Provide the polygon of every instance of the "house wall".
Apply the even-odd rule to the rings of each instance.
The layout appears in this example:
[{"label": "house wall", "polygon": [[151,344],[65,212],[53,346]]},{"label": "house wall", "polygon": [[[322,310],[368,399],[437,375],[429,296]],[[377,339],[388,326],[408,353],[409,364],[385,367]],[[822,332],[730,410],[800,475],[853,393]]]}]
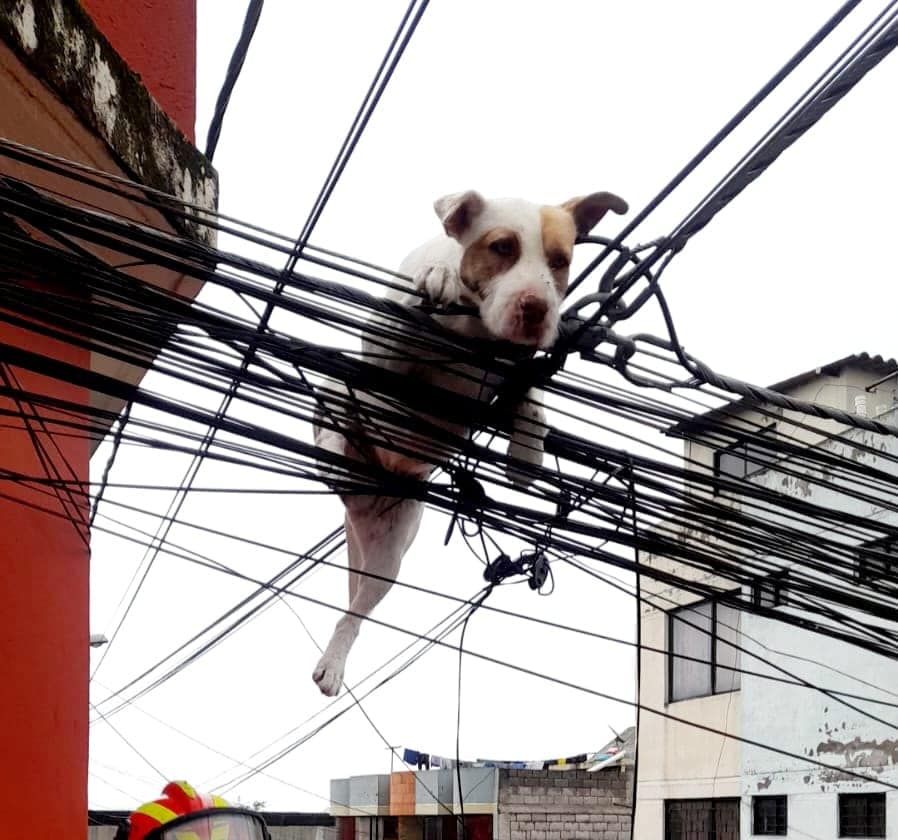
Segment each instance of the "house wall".
[{"label": "house wall", "polygon": [[146,88],[167,114],[176,122],[188,139],[194,140],[196,60],[196,0],[81,0],[82,5],[117,52],[140,77]]},{"label": "house wall", "polygon": [[607,768],[602,771],[500,770],[498,814],[496,840],[629,840],[632,799],[632,768]]},{"label": "house wall", "polygon": [[[883,783],[898,785],[898,709],[872,702],[848,700],[855,709],[824,693],[746,675],[743,679],[742,733],[746,738],[775,745],[800,757],[791,759],[748,744],[743,746],[742,791],[747,803],[753,795],[789,795],[789,827],[796,836],[837,837],[837,793],[883,792]],[[895,704],[898,691],[898,661],[756,615],[743,615],[744,645],[815,685]],[[865,518],[898,526],[898,515],[876,502],[847,501],[837,492],[838,480],[831,479],[830,487],[790,480],[773,468],[753,479],[758,483],[833,509],[841,508]],[[898,455],[898,440],[855,430],[822,445],[821,449],[846,455],[853,442],[871,444],[894,457]],[[887,795],[887,836],[898,837],[898,795],[890,791]],[[855,457],[863,464],[898,475],[898,466],[877,455],[864,455],[855,449]],[[815,766],[804,757],[871,776],[877,782],[864,782],[840,772]],[[743,836],[750,836],[750,808],[743,808]],[[882,420],[895,423],[897,411],[884,414]],[[772,669],[752,661],[753,669],[766,673]],[[831,538],[840,539],[840,534],[820,532]],[[878,721],[864,715],[877,715]]]},{"label": "house wall", "polygon": [[[320,826],[269,826],[271,840],[337,840],[337,831],[336,827]],[[115,826],[89,826],[87,834],[88,840],[114,840],[117,829]]]},{"label": "house wall", "polygon": [[[53,424],[59,415],[40,404],[42,398],[68,402],[75,410],[63,420],[86,423],[76,412],[87,407],[92,396],[84,389],[8,367],[0,381],[0,409],[4,417],[0,434],[0,468],[35,480],[50,477],[65,481],[61,491],[6,481],[0,505],[0,559],[4,585],[0,608],[0,655],[8,678],[0,682],[0,742],[4,746],[0,770],[0,809],[5,814],[26,814],[39,821],[41,838],[81,836],[87,810],[89,567],[86,489],[89,478],[90,439],[67,426]],[[110,140],[135,122],[148,98],[132,101],[122,93],[140,87],[128,73],[132,88],[116,87],[112,63],[94,49],[96,34],[76,27],[85,18],[76,0],[22,0],[0,4],[0,136],[118,174],[120,158],[127,157]],[[121,27],[120,33],[106,32],[110,39],[131,52],[132,64],[188,133],[192,134],[194,32],[155,17],[170,0],[131,2],[84,0],[97,13],[98,26]],[[0,345],[17,347],[85,369],[93,367],[89,351],[4,324],[0,328]],[[140,133],[142,157],[154,160],[156,152],[177,163],[180,157],[156,142],[148,155],[146,143],[166,133]],[[23,177],[23,166],[5,158],[0,164],[1,174]],[[49,282],[38,287],[54,296],[74,294]],[[34,177],[33,184],[60,187],[60,181],[48,175]],[[98,206],[115,210],[124,200],[99,197]],[[143,58],[124,43],[127,39],[143,41]],[[195,0],[178,0],[177,5],[188,16]],[[37,393],[34,409],[18,391]],[[180,62],[171,55],[180,50],[190,54]],[[149,113],[142,124],[156,126]],[[39,415],[26,422],[17,415]],[[172,129],[184,147],[187,142]],[[75,189],[69,181],[61,189]]]},{"label": "house wall", "polygon": [[[815,758],[841,768],[855,769],[888,784],[898,784],[898,714],[895,709],[871,702],[853,701],[860,712],[818,692],[743,674],[740,692],[668,703],[668,656],[644,650],[640,698],[646,706],[798,755],[792,759],[749,744],[741,744],[643,711],[639,735],[640,749],[636,838],[664,837],[664,799],[741,796],[741,836],[751,837],[751,796],[788,794],[789,837],[836,838],[839,792],[883,792],[883,784],[862,782],[843,773],[814,766],[808,759]],[[742,645],[814,684],[894,703],[898,694],[898,662],[764,617],[744,613],[741,618]],[[866,396],[867,414],[893,424],[897,423],[895,376],[866,392],[866,386],[877,377],[861,366],[847,365],[839,377],[821,376],[789,392],[796,398],[855,412],[855,396]],[[898,440],[814,420],[813,424],[841,434],[834,440],[799,427],[809,418],[794,412],[777,411],[777,429],[798,443],[819,448],[898,476],[898,469],[880,456],[859,451],[854,444],[860,443],[898,456]],[[846,499],[833,476],[790,477],[773,467],[748,480],[830,509],[841,508],[870,520],[898,524],[898,516],[888,509],[892,498],[863,503]],[[693,595],[645,580],[642,619],[643,643],[666,651],[668,647],[666,609],[695,600]],[[723,586],[727,581],[659,557],[646,556],[644,562],[695,580]],[[713,447],[687,441],[685,456],[710,472],[713,468]],[[887,793],[887,837],[898,838],[898,793]],[[850,544],[858,539],[837,530],[818,530],[821,536]],[[744,654],[742,666],[762,673],[773,669]],[[756,423],[769,423],[773,419],[751,409],[741,414]],[[871,721],[863,712],[875,714],[886,722]],[[681,539],[690,539],[689,529],[681,529]]]},{"label": "house wall", "polygon": [[[641,713],[639,734],[638,799],[635,837],[661,839],[664,835],[664,800],[671,799],[739,796],[740,791],[740,743],[652,713],[646,709],[654,709],[725,732],[738,733],[742,699],[739,691],[668,703],[667,655],[643,650],[639,698],[644,706]],[[656,609],[645,609],[642,619],[642,641],[645,646],[667,650],[667,612]],[[681,594],[677,601],[685,602]]]},{"label": "house wall", "polygon": [[[4,664],[4,677],[0,682],[0,742],[3,746],[0,764],[0,806],[6,814],[40,815],[42,837],[70,837],[72,825],[82,825],[87,808],[89,559],[86,499],[78,494],[55,493],[48,487],[5,481],[0,506],[0,567],[4,576],[0,612],[0,659]],[[38,480],[53,472],[66,481],[88,479],[89,442],[85,436],[59,436],[53,418],[71,419],[30,400],[0,395],[0,411],[3,417],[0,433],[0,468]],[[0,386],[87,406],[87,390],[4,365]],[[89,352],[5,325],[0,332],[0,342],[88,367]],[[39,414],[44,422],[20,420],[18,413]]]},{"label": "house wall", "polygon": [[[594,772],[579,770],[508,770],[489,767],[464,767],[461,772],[468,837],[492,837],[496,840],[629,840],[632,799],[632,768],[615,766]],[[417,772],[400,772],[378,778],[390,781],[388,813],[397,819],[396,829],[400,840],[419,840],[425,820],[442,820],[443,837],[454,837],[456,817],[459,813],[456,772],[452,770],[430,770]],[[376,777],[353,777],[348,780],[331,780],[331,814],[353,820],[356,840],[370,836],[370,818],[358,815],[360,810],[371,812],[371,798],[362,791],[383,790]],[[342,791],[349,799],[335,799]]]},{"label": "house wall", "polygon": [[[898,400],[898,379],[894,376],[867,391],[867,385],[879,378],[861,365],[846,364],[838,375],[821,375],[790,390],[788,395],[797,400],[814,403],[853,413],[856,409],[855,398],[859,396],[865,397],[868,416],[873,416],[892,409]],[[735,412],[731,421],[736,430],[757,432],[760,428],[775,422],[778,433],[788,436],[796,444],[819,445],[827,435],[838,434],[845,428],[834,421],[829,421],[769,405],[763,412],[752,408],[741,408]],[[689,467],[713,473],[715,447],[695,440],[685,440],[684,445],[684,457]],[[711,493],[707,490],[693,488],[693,492]],[[805,425],[813,426],[817,431],[809,431]]]}]

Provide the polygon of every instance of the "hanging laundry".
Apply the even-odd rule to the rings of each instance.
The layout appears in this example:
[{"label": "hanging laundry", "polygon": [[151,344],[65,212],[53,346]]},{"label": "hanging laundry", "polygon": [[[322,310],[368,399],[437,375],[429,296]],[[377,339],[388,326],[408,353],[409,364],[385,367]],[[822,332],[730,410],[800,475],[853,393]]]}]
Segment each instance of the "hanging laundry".
[{"label": "hanging laundry", "polygon": [[417,760],[417,769],[430,769],[430,759],[429,754],[423,753],[418,753]]},{"label": "hanging laundry", "polygon": [[440,769],[442,766],[442,761],[441,757],[435,755],[431,755],[430,763],[432,769]]},{"label": "hanging laundry", "polygon": [[403,762],[408,765],[417,765],[419,759],[419,755],[417,751],[409,749],[405,749],[403,753]]}]

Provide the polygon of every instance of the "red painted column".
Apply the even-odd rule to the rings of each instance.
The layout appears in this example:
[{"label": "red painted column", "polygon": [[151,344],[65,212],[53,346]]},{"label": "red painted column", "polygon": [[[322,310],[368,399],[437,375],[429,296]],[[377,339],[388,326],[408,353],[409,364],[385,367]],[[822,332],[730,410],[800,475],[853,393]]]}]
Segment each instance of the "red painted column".
[{"label": "red painted column", "polygon": [[195,0],[80,0],[81,4],[116,51],[140,77],[145,87],[190,140],[194,141],[196,65],[196,13]]},{"label": "red painted column", "polygon": [[[0,792],[6,826],[0,836],[11,836],[20,830],[29,836],[53,838],[84,837],[87,781],[89,554],[84,523],[88,505],[74,486],[71,500],[48,487],[27,487],[5,476],[0,486],[0,566],[3,584],[3,620],[0,624],[0,661],[5,665],[0,687],[0,719],[3,729]],[[82,436],[60,436],[57,428],[33,418],[27,422],[17,415],[38,413],[46,422],[58,415],[23,398],[15,399],[0,394],[0,466],[5,470],[38,478],[56,470],[62,478],[88,477],[89,442]],[[87,405],[87,391],[4,365],[0,369],[0,388],[15,388]],[[87,352],[3,326],[0,330],[0,340],[86,367],[89,363]],[[23,821],[27,828],[15,829],[13,823]]]},{"label": "red painted column", "polygon": [[[88,772],[89,588],[89,546],[86,526],[90,444],[84,433],[51,424],[55,413],[21,395],[28,392],[87,407],[90,395],[84,389],[4,366],[0,351],[0,599],[0,661],[4,667],[0,685],[0,840],[14,837],[83,838],[86,832]],[[79,0],[99,29],[188,138],[194,138],[196,0]],[[89,369],[90,354],[70,345],[0,324],[0,343],[11,344]],[[48,117],[44,144],[40,125],[29,124],[28,144],[59,151],[59,125]],[[71,482],[68,494],[47,484],[28,485],[13,479],[11,473],[36,479],[56,476]],[[48,295],[64,293],[58,288],[47,290]]]}]

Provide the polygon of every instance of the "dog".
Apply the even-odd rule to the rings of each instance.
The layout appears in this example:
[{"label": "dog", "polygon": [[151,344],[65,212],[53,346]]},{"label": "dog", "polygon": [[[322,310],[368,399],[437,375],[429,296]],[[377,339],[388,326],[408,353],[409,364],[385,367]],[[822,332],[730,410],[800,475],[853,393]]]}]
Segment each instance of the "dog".
[{"label": "dog", "polygon": [[[515,199],[486,199],[473,189],[439,198],[433,205],[445,233],[416,249],[401,263],[399,274],[411,279],[412,289],[388,292],[387,297],[411,307],[419,303],[422,292],[433,304],[463,304],[476,307],[478,315],[437,315],[434,319],[461,336],[502,340],[532,348],[548,349],[555,341],[576,237],[586,235],[608,211],[626,213],[628,204],[612,193],[598,192],[552,207]],[[424,504],[415,499],[349,494],[343,496],[349,568],[349,610],[338,621],[332,636],[312,675],[324,695],[337,696],[342,684],[346,660],[362,622],[385,596],[398,574],[402,559],[418,532]],[[440,447],[396,425],[375,423],[366,419],[383,401],[335,386],[345,405],[353,406],[352,433],[324,422],[324,413],[316,415],[315,444],[333,453],[370,463],[397,474],[423,480],[431,474]],[[489,399],[494,384],[469,369],[416,361],[416,352],[394,331],[388,340],[363,336],[363,348],[379,350],[376,362],[386,369],[478,399]],[[517,485],[527,485],[527,476],[513,469],[516,462],[540,465],[547,427],[540,393],[530,390],[517,408],[509,448],[508,477]],[[430,422],[455,434],[467,434],[464,426],[429,417]],[[399,438],[402,452],[388,444]],[[382,315],[368,323],[384,325]]]}]

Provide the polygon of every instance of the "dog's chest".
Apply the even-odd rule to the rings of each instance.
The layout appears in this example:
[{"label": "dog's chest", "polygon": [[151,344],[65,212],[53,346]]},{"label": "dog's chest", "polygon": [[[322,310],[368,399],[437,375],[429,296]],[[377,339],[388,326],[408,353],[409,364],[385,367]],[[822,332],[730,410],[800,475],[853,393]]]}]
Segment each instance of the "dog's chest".
[{"label": "dog's chest", "polygon": [[[420,364],[413,367],[407,374],[411,387],[422,386],[427,390],[432,386],[459,399],[442,400],[442,411],[435,405],[432,412],[415,399],[414,405],[389,406],[383,401],[370,395],[365,395],[361,409],[363,426],[371,447],[370,451],[380,466],[391,472],[426,479],[435,464],[443,461],[458,448],[468,434],[477,409],[476,403],[484,403],[491,399],[499,383],[499,378],[473,366],[457,364],[451,365]],[[389,412],[389,419],[382,413],[383,409]],[[376,413],[381,415],[380,420],[373,420]]]}]

